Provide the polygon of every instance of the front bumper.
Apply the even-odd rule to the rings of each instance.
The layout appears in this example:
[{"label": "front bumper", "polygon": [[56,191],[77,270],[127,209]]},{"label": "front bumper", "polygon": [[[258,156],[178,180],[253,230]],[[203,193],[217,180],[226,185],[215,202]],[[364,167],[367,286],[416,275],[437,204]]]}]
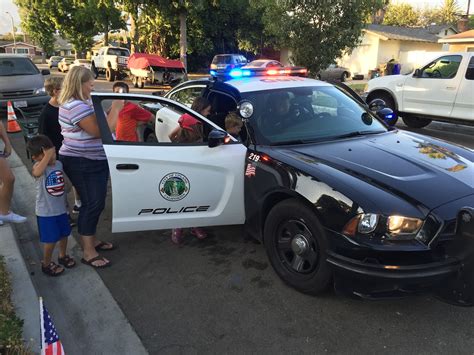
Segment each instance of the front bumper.
[{"label": "front bumper", "polygon": [[38,96],[34,96],[11,99],[0,98],[0,112],[6,115],[7,105],[8,101],[12,102],[13,106],[16,101],[26,101],[28,106],[20,109],[29,112],[37,112],[42,110],[44,106],[51,98],[47,95],[40,95]]}]

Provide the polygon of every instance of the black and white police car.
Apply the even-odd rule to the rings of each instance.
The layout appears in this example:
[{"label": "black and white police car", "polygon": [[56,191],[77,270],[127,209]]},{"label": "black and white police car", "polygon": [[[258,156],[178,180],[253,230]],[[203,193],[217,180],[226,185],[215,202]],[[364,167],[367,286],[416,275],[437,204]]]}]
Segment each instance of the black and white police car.
[{"label": "black and white police car", "polygon": [[[247,233],[262,241],[274,269],[284,282],[305,293],[318,294],[333,284],[337,290],[365,297],[382,297],[429,290],[455,303],[466,305],[472,303],[474,236],[474,151],[425,136],[389,127],[360,100],[335,85],[304,77],[301,69],[282,68],[277,70],[235,70],[223,79],[189,81],[178,86],[163,97],[128,94],[94,94],[93,100],[110,169],[113,199],[113,232],[165,229],[179,227],[245,224]],[[157,142],[114,142],[101,107],[102,102],[119,98],[145,103],[144,107],[154,107],[156,112],[155,131]],[[167,136],[177,125],[178,116],[187,113],[202,121],[206,135],[203,144],[173,144]],[[245,123],[240,142],[223,132],[224,117],[231,111],[237,111]],[[205,96],[212,103],[212,113],[208,119],[188,108],[196,96]]]}]

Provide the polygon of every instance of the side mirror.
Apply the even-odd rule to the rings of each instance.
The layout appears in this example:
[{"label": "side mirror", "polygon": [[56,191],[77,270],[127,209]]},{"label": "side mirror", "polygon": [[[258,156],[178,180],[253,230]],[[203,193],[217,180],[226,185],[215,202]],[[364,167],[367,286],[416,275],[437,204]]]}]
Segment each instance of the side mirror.
[{"label": "side mirror", "polygon": [[422,76],[422,71],[420,69],[416,69],[414,72],[413,77],[414,77],[418,78]]},{"label": "side mirror", "polygon": [[382,120],[389,126],[394,126],[396,123],[398,119],[398,115],[391,109],[387,107],[381,109],[376,112],[377,117],[378,117]]},{"label": "side mirror", "polygon": [[373,112],[375,113],[382,109],[386,107],[386,104],[384,100],[376,98],[369,103],[369,109]]},{"label": "side mirror", "polygon": [[42,75],[47,76],[45,75],[50,75],[50,70],[46,69],[42,69],[41,72]]},{"label": "side mirror", "polygon": [[223,144],[227,143],[226,138],[229,139],[227,133],[224,131],[216,129],[214,129],[209,133],[208,138],[208,147],[211,148],[219,146]]}]

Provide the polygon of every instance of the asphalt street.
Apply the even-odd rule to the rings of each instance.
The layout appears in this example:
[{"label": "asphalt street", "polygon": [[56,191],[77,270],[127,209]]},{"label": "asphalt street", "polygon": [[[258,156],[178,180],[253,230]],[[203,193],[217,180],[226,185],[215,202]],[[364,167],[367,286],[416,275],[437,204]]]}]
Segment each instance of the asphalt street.
[{"label": "asphalt street", "polygon": [[[117,243],[119,248],[106,254],[114,264],[110,269],[98,270],[99,274],[146,347],[151,354],[244,353],[301,353],[428,354],[439,353],[472,354],[474,347],[474,308],[460,308],[443,303],[430,296],[414,296],[400,300],[364,301],[340,296],[331,291],[320,297],[312,297],[299,293],[283,284],[273,271],[262,245],[246,237],[242,226],[228,226],[209,229],[211,237],[201,242],[187,233],[184,246],[178,247],[170,243],[170,230],[160,231],[111,234],[111,197],[109,192],[106,209],[101,218],[98,235],[101,239]],[[436,123],[415,131],[474,148],[474,127]],[[21,134],[11,135],[14,148],[25,164],[30,167]],[[102,79],[96,82],[96,91],[110,91],[111,84]]]}]

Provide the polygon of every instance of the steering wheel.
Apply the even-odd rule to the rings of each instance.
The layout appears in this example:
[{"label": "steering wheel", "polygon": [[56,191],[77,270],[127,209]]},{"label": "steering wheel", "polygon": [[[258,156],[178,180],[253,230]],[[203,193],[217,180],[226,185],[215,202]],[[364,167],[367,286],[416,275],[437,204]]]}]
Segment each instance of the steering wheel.
[{"label": "steering wheel", "polygon": [[432,72],[432,77],[437,78],[441,78],[442,76],[441,72],[437,69],[434,69]]},{"label": "steering wheel", "polygon": [[304,105],[305,104],[299,103],[294,103],[291,105],[290,112],[300,121],[304,121],[315,118],[314,117],[314,112]]}]

